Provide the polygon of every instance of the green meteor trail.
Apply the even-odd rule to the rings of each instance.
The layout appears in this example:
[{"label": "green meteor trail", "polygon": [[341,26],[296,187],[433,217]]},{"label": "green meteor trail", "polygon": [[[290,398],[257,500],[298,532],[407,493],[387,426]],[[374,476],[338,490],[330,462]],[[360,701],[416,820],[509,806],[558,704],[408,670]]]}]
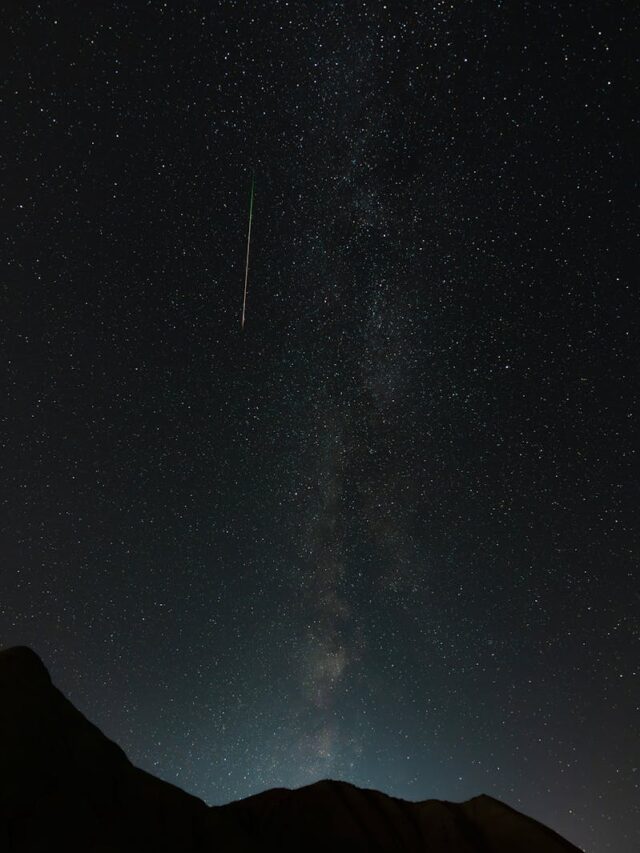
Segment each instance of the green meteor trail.
[{"label": "green meteor trail", "polygon": [[249,260],[250,244],[253,204],[255,179],[252,178],[249,215],[247,240],[245,272],[244,289],[241,324],[241,328],[243,331],[245,323],[246,305],[248,280]]}]

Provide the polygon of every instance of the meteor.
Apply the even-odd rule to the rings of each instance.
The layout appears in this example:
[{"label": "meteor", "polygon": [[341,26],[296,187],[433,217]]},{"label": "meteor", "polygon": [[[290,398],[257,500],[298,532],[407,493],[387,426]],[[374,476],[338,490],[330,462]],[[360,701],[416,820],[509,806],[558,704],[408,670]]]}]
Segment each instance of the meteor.
[{"label": "meteor", "polygon": [[249,216],[247,239],[245,272],[244,287],[243,304],[242,309],[241,328],[243,331],[245,322],[247,291],[249,264],[250,242],[251,232],[254,191],[255,180],[252,176]]}]

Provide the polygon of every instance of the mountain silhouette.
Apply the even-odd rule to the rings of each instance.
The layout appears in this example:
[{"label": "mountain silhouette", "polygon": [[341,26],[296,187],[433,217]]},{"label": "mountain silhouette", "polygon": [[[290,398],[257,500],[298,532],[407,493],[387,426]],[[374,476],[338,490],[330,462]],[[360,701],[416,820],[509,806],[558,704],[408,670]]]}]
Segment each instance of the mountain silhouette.
[{"label": "mountain silhouette", "polygon": [[575,853],[578,849],[548,828],[488,796],[481,795],[461,804],[435,800],[409,802],[341,782],[327,780],[295,790],[273,789],[227,805],[210,807],[200,800],[132,765],[122,750],[89,721],[55,688],[41,659],[30,648],[18,647],[0,651],[0,851],[11,853],[50,853],[55,850],[88,853],[170,853],[212,853],[216,851],[343,853],[537,853]]}]

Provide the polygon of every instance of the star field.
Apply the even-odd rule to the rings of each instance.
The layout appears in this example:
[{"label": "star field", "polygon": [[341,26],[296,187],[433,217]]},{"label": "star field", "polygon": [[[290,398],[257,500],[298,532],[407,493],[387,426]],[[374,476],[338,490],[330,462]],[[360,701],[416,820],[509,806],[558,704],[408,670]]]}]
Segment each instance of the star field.
[{"label": "star field", "polygon": [[[5,8],[3,115],[3,377],[0,644],[29,644],[42,656],[59,688],[139,765],[212,803],[332,776],[410,799],[462,799],[485,791],[549,825],[590,853],[636,851],[640,823],[637,377],[636,209],[633,189],[634,17],[625,4],[449,2],[78,3],[73,0]],[[255,180],[246,328],[240,331],[249,192]]]}]

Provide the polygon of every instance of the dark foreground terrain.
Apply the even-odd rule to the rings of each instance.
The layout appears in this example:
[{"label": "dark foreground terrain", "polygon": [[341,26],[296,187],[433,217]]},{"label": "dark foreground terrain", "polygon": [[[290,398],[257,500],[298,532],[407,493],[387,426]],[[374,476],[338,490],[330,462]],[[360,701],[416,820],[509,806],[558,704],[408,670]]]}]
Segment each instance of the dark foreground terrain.
[{"label": "dark foreground terrain", "polygon": [[133,766],[119,747],[109,740],[54,687],[43,663],[30,648],[13,648],[0,652],[0,852],[81,851],[85,853],[133,853],[137,851],[317,851],[361,853],[365,851],[404,853],[574,853],[578,849],[546,827],[485,795],[461,804],[432,800],[414,803],[399,800],[376,791],[360,789],[344,782],[324,781],[298,790],[276,789],[225,806],[208,808],[203,802]]}]

